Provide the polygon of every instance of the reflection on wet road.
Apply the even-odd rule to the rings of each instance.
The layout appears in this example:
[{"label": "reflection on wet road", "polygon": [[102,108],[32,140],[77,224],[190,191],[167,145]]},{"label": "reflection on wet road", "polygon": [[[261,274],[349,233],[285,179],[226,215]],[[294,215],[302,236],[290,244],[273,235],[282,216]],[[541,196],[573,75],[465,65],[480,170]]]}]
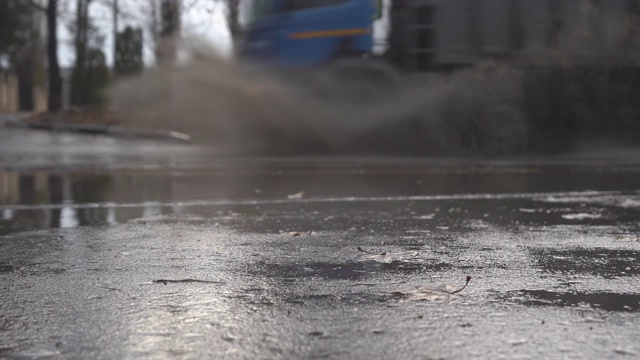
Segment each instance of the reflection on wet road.
[{"label": "reflection on wet road", "polygon": [[[6,170],[0,172],[0,358],[569,358],[631,358],[640,356],[640,307],[639,266],[640,168],[632,164],[611,166],[521,163],[446,164],[437,162],[325,162],[253,162],[248,166],[102,170],[98,169]],[[474,278],[466,289],[456,296],[447,289],[459,288],[468,274]],[[287,197],[304,190],[305,196]]]},{"label": "reflection on wet road", "polygon": [[[287,199],[287,195],[303,190],[310,196],[301,202],[385,202],[492,200],[514,200],[526,205],[526,200],[543,200],[550,203],[569,201],[583,204],[578,210],[589,210],[585,205],[591,202],[606,207],[598,209],[640,207],[640,177],[636,176],[640,167],[631,166],[616,168],[612,171],[589,167],[535,166],[448,166],[428,164],[419,166],[410,162],[407,167],[354,162],[355,166],[348,168],[348,163],[310,165],[296,162],[289,163],[249,163],[247,168],[239,166],[210,169],[127,171],[0,171],[0,234],[21,229],[71,227],[86,225],[107,225],[142,217],[179,213],[186,208],[197,206],[272,205],[301,203],[295,199]],[[532,208],[523,207],[520,212],[532,218],[556,221],[556,217]],[[597,219],[606,214],[578,212],[562,214],[565,220],[579,220],[585,217]]]}]

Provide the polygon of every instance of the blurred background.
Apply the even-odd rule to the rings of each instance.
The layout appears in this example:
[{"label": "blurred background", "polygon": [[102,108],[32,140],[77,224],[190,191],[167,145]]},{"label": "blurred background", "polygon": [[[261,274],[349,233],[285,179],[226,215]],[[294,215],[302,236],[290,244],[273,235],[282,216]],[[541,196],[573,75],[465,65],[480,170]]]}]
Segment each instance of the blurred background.
[{"label": "blurred background", "polygon": [[[45,211],[44,224],[112,223],[129,209],[109,206],[132,200],[138,216],[173,210],[157,203],[209,199],[284,197],[304,189],[329,196],[328,188],[346,196],[360,188],[393,195],[404,180],[398,173],[442,170],[441,180],[420,182],[413,192],[430,194],[503,189],[525,192],[559,181],[554,175],[538,183],[527,169],[521,179],[505,176],[488,181],[478,174],[467,179],[453,174],[460,169],[507,164],[548,164],[558,157],[579,154],[590,164],[600,164],[605,158],[630,159],[640,136],[640,102],[636,101],[640,78],[640,0],[403,0],[4,0],[0,4],[0,203],[10,206],[3,210],[3,220],[16,219],[20,211],[29,219],[32,204],[59,204]],[[372,171],[397,177],[389,183],[350,172]],[[580,180],[565,174],[574,187],[589,189]],[[572,158],[561,163],[568,167],[583,163]],[[78,220],[78,213],[101,213]]]},{"label": "blurred background", "polygon": [[[640,191],[640,0],[0,0],[0,289],[0,359],[187,358],[558,358],[601,359],[639,357]],[[461,295],[463,280],[474,279]]]},{"label": "blurred background", "polygon": [[633,144],[639,139],[638,104],[635,100],[638,83],[640,1],[631,0],[598,1],[594,0],[530,1],[508,0],[285,1],[159,0],[140,1],[114,0],[7,0],[0,4],[2,35],[0,42],[0,111],[5,119],[18,117],[23,126],[50,128],[60,123],[176,131],[184,138],[206,144],[218,150],[238,154],[319,154],[452,155],[489,155],[562,152],[591,141]]}]

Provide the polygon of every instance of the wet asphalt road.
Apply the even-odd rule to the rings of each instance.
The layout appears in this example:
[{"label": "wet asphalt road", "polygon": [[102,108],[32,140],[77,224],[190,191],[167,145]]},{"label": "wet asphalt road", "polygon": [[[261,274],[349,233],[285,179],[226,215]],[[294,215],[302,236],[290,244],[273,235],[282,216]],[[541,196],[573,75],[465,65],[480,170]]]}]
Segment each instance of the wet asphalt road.
[{"label": "wet asphalt road", "polygon": [[[640,151],[596,151],[578,156],[511,160],[307,159],[231,159],[203,153],[198,149],[152,142],[0,130],[0,282],[0,359],[200,359],[205,358],[478,359],[629,359],[640,358],[640,176]],[[463,291],[455,293],[469,275],[473,279]]]}]

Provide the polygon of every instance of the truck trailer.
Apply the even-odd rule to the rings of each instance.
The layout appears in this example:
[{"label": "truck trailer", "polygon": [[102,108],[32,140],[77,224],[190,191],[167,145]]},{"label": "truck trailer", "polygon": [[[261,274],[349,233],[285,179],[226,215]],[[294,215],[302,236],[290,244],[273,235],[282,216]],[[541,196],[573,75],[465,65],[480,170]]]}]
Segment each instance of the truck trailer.
[{"label": "truck trailer", "polygon": [[[387,58],[399,68],[411,72],[424,72],[469,66],[488,59],[515,60],[522,62],[559,62],[589,66],[622,66],[635,65],[640,47],[640,0],[392,0],[389,15],[391,29],[388,39]],[[248,27],[243,48],[244,55],[258,61],[294,68],[313,67],[346,57],[360,57],[372,55],[373,40],[372,23],[382,15],[382,0],[251,0],[247,6]]]},{"label": "truck trailer", "polygon": [[[391,0],[388,15],[391,25],[385,61],[361,61],[373,57],[373,23],[382,14],[382,1],[369,0],[253,0],[243,50],[245,58],[287,69],[314,69],[295,73],[316,74],[310,86],[323,97],[356,105],[372,105],[389,102],[390,98],[403,100],[415,97],[420,111],[409,111],[389,122],[389,128],[375,130],[382,140],[369,142],[401,144],[415,143],[410,152],[431,152],[431,144],[442,138],[449,139],[442,144],[458,144],[469,152],[512,153],[526,150],[553,151],[571,143],[570,138],[603,136],[630,141],[640,132],[639,107],[636,96],[640,84],[640,0]],[[449,69],[470,68],[449,76]],[[355,60],[343,67],[344,59]],[[371,72],[371,64],[382,64]],[[402,110],[408,106],[391,103]]]},{"label": "truck trailer", "polygon": [[382,1],[378,0],[254,0],[247,3],[247,13],[248,29],[245,35],[242,55],[253,60],[284,67],[303,68],[318,66],[337,58],[363,56],[371,53],[373,44],[372,22],[381,16]]}]

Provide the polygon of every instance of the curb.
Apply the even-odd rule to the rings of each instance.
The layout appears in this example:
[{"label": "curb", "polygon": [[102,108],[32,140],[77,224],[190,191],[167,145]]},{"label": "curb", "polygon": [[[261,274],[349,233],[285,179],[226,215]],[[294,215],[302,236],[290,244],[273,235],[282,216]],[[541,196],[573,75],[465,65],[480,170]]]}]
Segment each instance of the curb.
[{"label": "curb", "polygon": [[173,131],[138,129],[134,129],[115,126],[99,125],[74,124],[50,122],[26,122],[16,119],[8,119],[0,122],[0,126],[4,125],[5,127],[14,128],[41,130],[60,132],[71,132],[90,135],[107,135],[121,137],[128,137],[175,141],[186,143],[191,142],[191,135]]}]

